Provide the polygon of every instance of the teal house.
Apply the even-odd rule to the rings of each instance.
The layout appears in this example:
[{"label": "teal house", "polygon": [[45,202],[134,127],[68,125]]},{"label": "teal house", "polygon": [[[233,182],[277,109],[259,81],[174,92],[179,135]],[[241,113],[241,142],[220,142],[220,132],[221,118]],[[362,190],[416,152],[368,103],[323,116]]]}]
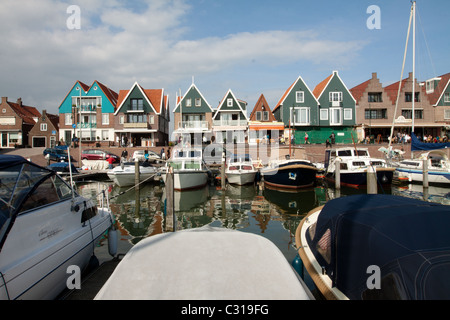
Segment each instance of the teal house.
[{"label": "teal house", "polygon": [[118,94],[103,84],[96,80],[89,86],[80,81],[76,81],[59,106],[59,137],[68,145],[74,136],[78,138],[82,141],[114,141],[114,114],[118,98]]},{"label": "teal house", "polygon": [[178,139],[182,136],[189,140],[191,144],[201,145],[203,141],[210,141],[212,136],[212,118],[214,110],[194,83],[192,84],[183,96],[177,97],[177,101],[175,109],[173,110],[174,116],[174,124],[173,139]]}]

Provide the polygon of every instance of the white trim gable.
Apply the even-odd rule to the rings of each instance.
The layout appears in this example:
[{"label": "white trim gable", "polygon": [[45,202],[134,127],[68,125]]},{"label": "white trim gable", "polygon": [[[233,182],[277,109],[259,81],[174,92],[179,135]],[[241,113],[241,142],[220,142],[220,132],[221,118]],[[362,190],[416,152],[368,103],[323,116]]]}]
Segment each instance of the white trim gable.
[{"label": "white trim gable", "polygon": [[291,86],[289,90],[282,101],[280,101],[279,105],[282,106],[284,105],[284,102],[289,95],[290,97],[290,95],[296,86],[300,79],[302,82],[306,87],[310,94],[316,101],[317,105],[319,105],[319,101],[318,100],[310,89],[306,82],[305,82],[301,76],[299,76],[295,82]]},{"label": "white trim gable", "polygon": [[444,89],[443,89],[441,94],[434,105],[432,106],[434,107],[438,106],[439,103],[443,98],[446,91],[449,86],[450,82],[450,78],[447,82],[447,83]]},{"label": "white trim gable", "polygon": [[[157,113],[153,105],[150,101],[140,85],[136,82],[135,82],[125,97],[122,101],[120,105],[121,106],[118,106],[116,111],[113,115],[117,115],[120,111],[122,107],[124,102],[126,101],[133,90],[136,86],[138,87],[142,94],[153,110],[153,111],[155,114],[159,114],[161,113]],[[164,91],[162,88],[162,93],[164,93]],[[162,99],[164,96],[165,95],[162,95]]]},{"label": "white trim gable", "polygon": [[181,98],[179,102],[177,103],[176,104],[174,110],[172,111],[174,114],[176,110],[181,103],[187,95],[187,94],[193,87],[198,92],[201,98],[205,101],[207,106],[208,106],[212,113],[213,112],[215,111],[213,109],[207,100],[205,98],[201,92],[193,82],[191,85],[185,93]]},{"label": "white trim gable", "polygon": [[350,91],[346,85],[342,80],[338,73],[338,71],[334,70],[336,71],[333,71],[332,75],[329,79],[327,83],[324,87],[322,91],[317,99],[318,100],[320,100],[321,97],[324,92],[328,90],[327,89],[330,83],[334,77],[335,76],[337,76],[339,80],[347,91],[355,103],[356,106],[356,99],[355,99]]},{"label": "white trim gable", "polygon": [[223,105],[226,105],[227,101],[226,97],[228,97],[231,92],[232,97],[242,113],[247,121],[249,120],[247,115],[245,111],[243,110],[239,101],[235,96],[231,89],[229,89],[223,98],[216,111],[216,112],[213,117],[212,120],[215,120],[216,117]]}]

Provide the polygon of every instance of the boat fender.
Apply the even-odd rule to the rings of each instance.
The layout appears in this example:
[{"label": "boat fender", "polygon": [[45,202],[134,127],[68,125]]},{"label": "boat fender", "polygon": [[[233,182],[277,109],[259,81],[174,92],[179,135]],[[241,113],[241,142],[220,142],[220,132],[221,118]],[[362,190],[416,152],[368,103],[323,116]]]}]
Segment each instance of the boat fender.
[{"label": "boat fender", "polygon": [[301,278],[302,279],[304,279],[303,264],[301,259],[299,255],[298,253],[292,262],[292,266],[294,269],[298,274]]},{"label": "boat fender", "polygon": [[108,249],[109,253],[113,258],[117,254],[118,238],[118,230],[113,227],[108,230]]}]

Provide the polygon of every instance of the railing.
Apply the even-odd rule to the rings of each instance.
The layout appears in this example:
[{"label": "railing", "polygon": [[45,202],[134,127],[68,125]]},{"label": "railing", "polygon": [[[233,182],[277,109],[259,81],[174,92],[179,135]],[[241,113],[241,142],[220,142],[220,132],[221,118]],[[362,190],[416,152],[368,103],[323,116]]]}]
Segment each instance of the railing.
[{"label": "railing", "polygon": [[95,113],[97,110],[97,106],[93,105],[83,105],[80,107],[81,106],[77,106],[77,112],[86,113]]},{"label": "railing", "polygon": [[191,129],[210,129],[210,125],[208,121],[181,121],[179,122],[178,123],[178,128]]},{"label": "railing", "polygon": [[[81,123],[81,129],[97,128],[97,123]],[[80,129],[80,123],[77,124],[77,129]]]},{"label": "railing", "polygon": [[123,124],[124,128],[143,128],[150,129],[150,125],[146,122],[141,122],[143,123],[125,123]]},{"label": "railing", "polygon": [[232,120],[222,119],[220,120],[214,120],[213,123],[214,126],[246,126],[248,125],[248,121],[246,120]]}]

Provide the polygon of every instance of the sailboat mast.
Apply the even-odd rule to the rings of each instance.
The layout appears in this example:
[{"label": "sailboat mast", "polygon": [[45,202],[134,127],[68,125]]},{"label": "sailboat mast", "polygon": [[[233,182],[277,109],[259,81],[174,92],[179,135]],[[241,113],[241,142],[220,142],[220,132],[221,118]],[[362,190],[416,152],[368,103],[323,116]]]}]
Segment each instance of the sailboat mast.
[{"label": "sailboat mast", "polygon": [[411,131],[413,134],[414,130],[415,112],[414,106],[415,108],[415,32],[416,26],[415,13],[415,9],[416,3],[414,0],[412,4],[413,25],[413,64],[412,85],[412,127]]}]

